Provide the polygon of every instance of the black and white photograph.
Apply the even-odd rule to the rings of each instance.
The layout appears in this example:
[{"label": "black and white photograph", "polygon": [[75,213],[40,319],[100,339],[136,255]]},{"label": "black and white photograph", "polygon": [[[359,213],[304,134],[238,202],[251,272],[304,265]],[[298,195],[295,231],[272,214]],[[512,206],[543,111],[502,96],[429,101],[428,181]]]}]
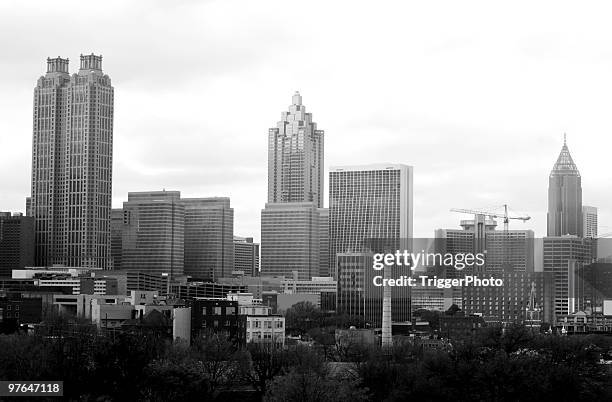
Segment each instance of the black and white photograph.
[{"label": "black and white photograph", "polygon": [[529,401],[612,401],[612,165],[612,6],[609,2],[442,0],[423,1],[135,0],[82,1],[0,0],[0,401],[270,402]]}]

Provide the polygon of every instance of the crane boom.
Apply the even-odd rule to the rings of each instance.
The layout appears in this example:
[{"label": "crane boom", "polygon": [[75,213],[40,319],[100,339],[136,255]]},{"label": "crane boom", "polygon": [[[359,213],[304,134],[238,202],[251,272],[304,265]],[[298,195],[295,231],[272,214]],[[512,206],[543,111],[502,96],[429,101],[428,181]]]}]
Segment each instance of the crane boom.
[{"label": "crane boom", "polygon": [[508,213],[508,208],[507,204],[503,204],[504,209],[503,213],[488,211],[454,208],[450,210],[453,212],[464,213],[478,215],[483,215],[488,216],[491,218],[500,218],[504,220],[504,230],[508,231],[508,226],[509,220],[520,220],[524,222],[529,220],[532,218],[528,215],[510,216]]}]

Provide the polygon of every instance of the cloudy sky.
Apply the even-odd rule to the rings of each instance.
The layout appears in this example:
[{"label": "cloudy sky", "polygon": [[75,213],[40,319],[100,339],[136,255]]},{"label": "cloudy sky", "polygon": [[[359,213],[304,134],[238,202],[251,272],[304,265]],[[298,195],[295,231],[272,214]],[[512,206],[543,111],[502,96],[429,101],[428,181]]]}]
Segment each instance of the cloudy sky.
[{"label": "cloudy sky", "polygon": [[63,56],[71,59],[71,72],[76,72],[80,53],[103,54],[103,67],[115,86],[114,207],[120,207],[130,191],[167,189],[180,190],[184,196],[230,196],[235,212],[235,234],[259,238],[260,211],[266,201],[267,133],[290,103],[293,91],[300,90],[306,107],[325,134],[325,166],[387,162],[414,165],[414,230],[416,236],[432,236],[434,228],[455,227],[462,216],[448,212],[450,208],[485,208],[507,203],[515,211],[532,215],[530,223],[514,222],[512,228],[533,228],[537,235],[545,235],[548,175],[567,131],[569,147],[582,175],[584,203],[600,207],[600,232],[612,232],[612,169],[610,163],[612,143],[612,26],[605,3],[522,2],[428,1],[403,2],[309,1],[145,1],[63,2],[3,0],[0,9],[0,210],[22,211],[30,186],[32,93],[37,78],[45,73],[47,56]]}]

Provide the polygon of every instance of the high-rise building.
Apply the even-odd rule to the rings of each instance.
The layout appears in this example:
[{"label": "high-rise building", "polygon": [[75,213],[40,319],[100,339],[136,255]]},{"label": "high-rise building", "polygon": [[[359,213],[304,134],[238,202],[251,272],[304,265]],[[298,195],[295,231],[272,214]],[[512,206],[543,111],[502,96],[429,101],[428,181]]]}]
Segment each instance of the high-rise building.
[{"label": "high-rise building", "polygon": [[[353,315],[363,315],[364,319],[374,325],[381,325],[383,317],[383,287],[373,285],[372,253],[389,252],[410,249],[412,234],[412,225],[413,203],[412,199],[413,173],[412,167],[398,164],[374,165],[335,167],[330,168],[329,234],[330,240],[330,257],[333,262],[333,268],[331,273],[338,283],[337,300],[337,312]],[[398,286],[391,289],[391,320],[396,321],[405,321],[410,319],[410,290],[408,286]],[[412,274],[404,267],[393,266],[392,278]]]},{"label": "high-rise building", "polygon": [[134,192],[128,193],[128,201],[123,203],[123,223],[121,265],[122,270],[137,270],[152,274],[167,274],[171,279],[184,273],[184,241],[185,207],[180,198],[180,191],[154,191],[152,192]]},{"label": "high-rise building", "polygon": [[570,314],[575,311],[570,311],[569,278],[569,274],[572,270],[573,264],[591,264],[593,257],[593,239],[586,239],[571,235],[566,236],[548,237],[543,238],[543,269],[545,273],[549,272],[553,274],[554,288],[554,312],[557,316],[565,314]]},{"label": "high-rise building", "polygon": [[[376,327],[382,326],[383,321],[383,297],[385,289],[374,284],[374,277],[383,275],[383,271],[376,271],[372,268],[373,264],[373,254],[369,252],[350,252],[346,253],[337,253],[336,258],[337,286],[336,309],[338,313],[362,317],[366,323]],[[409,321],[411,316],[410,291],[409,286],[396,286],[391,289],[391,320],[397,322]],[[410,275],[404,267],[392,266],[390,278],[399,278],[403,275]]]},{"label": "high-rise building", "polygon": [[583,230],[583,237],[588,238],[598,238],[598,215],[596,207],[588,206],[582,206]]},{"label": "high-rise building", "polygon": [[111,261],[112,269],[117,270],[121,269],[121,262],[123,242],[123,235],[125,224],[124,212],[123,207],[119,209],[111,209]]},{"label": "high-rise building", "polygon": [[27,266],[34,266],[34,261],[35,244],[34,237],[35,222],[34,218],[6,212],[0,212],[0,277],[11,278],[12,270],[21,269]]},{"label": "high-rise building", "polygon": [[547,236],[554,237],[568,235],[583,236],[582,196],[581,177],[577,167],[574,162],[570,154],[566,141],[564,141],[560,154],[549,176],[548,201],[547,230]]},{"label": "high-rise building", "polygon": [[325,277],[330,276],[330,269],[329,246],[329,208],[318,208],[319,216],[319,257],[320,267],[318,276]]},{"label": "high-rise building", "polygon": [[276,128],[269,129],[268,153],[268,203],[303,202],[313,202],[317,208],[323,207],[323,171],[324,131],[317,129],[316,123],[312,121],[312,113],[307,113],[300,94],[296,92],[293,96],[289,110],[282,113]]},{"label": "high-rise building", "polygon": [[261,220],[261,274],[268,276],[278,276],[293,277],[295,271],[298,275],[298,279],[309,280],[315,276],[319,276],[320,266],[319,220],[320,214],[314,202],[295,203],[267,203],[262,211]]},{"label": "high-rise building", "polygon": [[[412,191],[413,182],[412,175],[412,167],[398,164],[374,165],[335,167],[330,168],[330,193],[329,216],[330,258],[335,262],[338,253],[358,253],[371,251],[371,241],[381,240],[395,251],[407,248],[407,244],[402,244],[401,240],[412,239],[412,216],[413,212]],[[330,274],[336,276],[335,267]]]},{"label": "high-rise building", "polygon": [[234,210],[230,206],[230,199],[226,197],[210,197],[208,198],[183,198],[181,201],[184,206],[185,216],[184,239],[185,253],[184,257],[185,265],[185,274],[191,276],[195,279],[214,281],[224,277],[230,276],[234,268],[234,244],[233,240],[234,220]]},{"label": "high-rise building", "polygon": [[69,61],[60,57],[47,60],[47,73],[38,79],[34,94],[31,200],[31,215],[36,218],[36,265],[43,266],[58,264],[106,269],[110,267],[110,225],[112,177],[113,112],[114,94],[110,79],[102,70],[102,56],[90,55],[81,55],[79,72],[70,76],[68,68]]},{"label": "high-rise building", "polygon": [[259,244],[254,242],[252,237],[242,237],[234,236],[234,270],[243,272],[245,275],[258,276],[260,264],[259,263]]}]

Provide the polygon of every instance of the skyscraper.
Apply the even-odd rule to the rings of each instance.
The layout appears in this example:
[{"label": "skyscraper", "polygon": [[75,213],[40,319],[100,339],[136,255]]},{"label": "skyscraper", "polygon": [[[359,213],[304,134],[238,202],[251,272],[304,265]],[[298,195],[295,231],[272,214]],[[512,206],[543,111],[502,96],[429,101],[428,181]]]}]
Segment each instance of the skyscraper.
[{"label": "skyscraper", "polygon": [[582,210],[583,224],[583,237],[588,238],[598,238],[598,212],[596,207],[588,206],[583,206]]},{"label": "skyscraper", "polygon": [[34,93],[32,167],[31,198],[31,215],[36,218],[36,265],[45,266],[56,264],[104,269],[110,267],[110,226],[112,174],[113,115],[114,93],[110,78],[102,72],[102,56],[91,55],[80,56],[80,68],[77,74],[70,75],[68,70],[69,60],[60,58],[47,59],[47,74],[38,80]]},{"label": "skyscraper", "polygon": [[268,144],[268,202],[262,211],[261,238],[261,274],[266,275],[283,275],[292,278],[294,270],[298,272],[299,279],[308,280],[319,275],[321,270],[320,249],[325,253],[325,245],[319,244],[320,234],[325,235],[325,230],[320,227],[319,223],[326,212],[317,210],[323,207],[323,166],[324,134],[312,120],[312,115],[307,113],[300,94],[296,92],[293,96],[289,110],[281,113],[281,121],[277,123],[277,127],[269,129]]},{"label": "skyscraper", "polygon": [[319,212],[313,202],[306,202],[302,203],[268,203],[262,211],[261,230],[261,275],[267,275],[293,277],[293,273],[297,271],[299,280],[309,280],[320,273],[319,232]]},{"label": "skyscraper", "polygon": [[545,273],[552,273],[554,284],[554,313],[558,315],[575,313],[571,309],[569,289],[569,280],[572,267],[578,264],[589,264],[592,262],[593,244],[593,239],[586,239],[572,235],[567,236],[547,237],[543,238],[543,269]]},{"label": "skyscraper", "polygon": [[153,191],[151,192],[134,192],[128,193],[128,201],[123,203],[123,212],[124,225],[122,237],[121,270],[136,270],[158,275],[164,273],[168,274],[171,279],[184,273],[184,240],[185,208],[180,199],[180,191]]},{"label": "skyscraper", "polygon": [[[410,239],[412,235],[413,214],[412,189],[413,183],[411,166],[396,164],[374,165],[335,167],[330,168],[329,220],[330,224],[330,257],[334,262],[338,253],[357,253],[368,251],[368,241],[372,239],[390,240],[395,242],[398,249],[402,249],[401,239]],[[331,274],[335,276],[333,268]]]},{"label": "skyscraper", "polygon": [[226,197],[211,197],[207,198],[183,198],[181,201],[184,206],[185,216],[184,240],[185,253],[184,258],[186,275],[191,275],[194,279],[215,281],[220,278],[229,277],[234,269],[234,246],[233,242],[234,218],[234,210],[230,206],[230,199]]},{"label": "skyscraper", "polygon": [[[332,274],[338,283],[337,298],[337,311],[341,313],[363,315],[364,319],[374,325],[381,325],[383,317],[383,288],[373,285],[373,276],[378,274],[372,269],[372,253],[393,252],[410,248],[410,241],[412,237],[413,191],[412,167],[398,164],[378,165],[335,167],[330,168],[329,232],[330,240],[330,258],[333,262]],[[405,321],[410,319],[410,290],[408,286],[396,286],[391,291],[391,317],[393,321]],[[392,278],[412,274],[405,267],[393,266]]]},{"label": "skyscraper", "polygon": [[549,176],[547,228],[547,236],[551,237],[568,235],[583,236],[582,199],[581,176],[571,156],[565,140],[558,158]]},{"label": "skyscraper", "polygon": [[277,127],[269,129],[268,154],[268,203],[289,202],[314,202],[316,207],[323,207],[323,171],[324,131],[317,129],[316,123],[312,121],[312,113],[307,113],[300,94],[296,92],[293,96],[289,110],[281,113],[281,121],[277,122]]}]

